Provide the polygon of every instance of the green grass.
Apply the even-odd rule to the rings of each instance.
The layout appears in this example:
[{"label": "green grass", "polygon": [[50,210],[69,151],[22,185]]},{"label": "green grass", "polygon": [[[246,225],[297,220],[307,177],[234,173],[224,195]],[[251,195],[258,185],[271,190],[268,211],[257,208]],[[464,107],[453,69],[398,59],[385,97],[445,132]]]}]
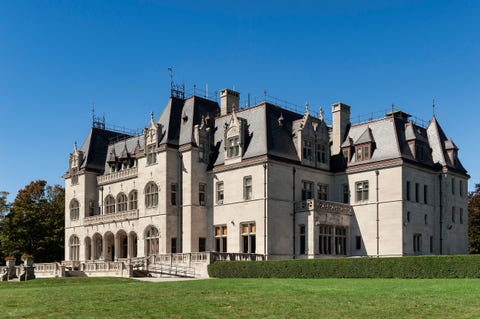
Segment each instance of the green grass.
[{"label": "green grass", "polygon": [[143,282],[127,279],[103,278],[58,278],[54,279],[38,279],[27,282],[14,282],[0,283],[0,318],[250,318],[254,317],[261,318],[478,318],[480,313],[480,279],[426,279],[422,280],[396,279],[225,279],[173,282]]}]

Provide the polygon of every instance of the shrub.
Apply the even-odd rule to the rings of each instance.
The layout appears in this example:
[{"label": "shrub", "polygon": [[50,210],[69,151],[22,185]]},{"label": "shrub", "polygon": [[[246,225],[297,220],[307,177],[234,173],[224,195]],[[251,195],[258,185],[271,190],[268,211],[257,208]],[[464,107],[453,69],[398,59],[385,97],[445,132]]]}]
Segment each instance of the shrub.
[{"label": "shrub", "polygon": [[411,257],[381,258],[336,258],[288,260],[252,261],[225,261],[217,262],[208,266],[209,277],[226,278],[480,278],[480,255],[456,255],[454,256],[433,256]]}]

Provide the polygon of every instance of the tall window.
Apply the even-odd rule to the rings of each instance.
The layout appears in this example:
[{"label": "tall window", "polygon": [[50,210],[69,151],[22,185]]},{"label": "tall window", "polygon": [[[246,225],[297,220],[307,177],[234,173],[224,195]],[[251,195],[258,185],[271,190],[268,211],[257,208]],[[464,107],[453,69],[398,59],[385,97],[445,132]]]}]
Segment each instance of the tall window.
[{"label": "tall window", "polygon": [[224,183],[222,182],[217,182],[216,186],[217,194],[217,204],[223,204],[224,196]]},{"label": "tall window", "polygon": [[459,208],[459,220],[460,224],[463,224],[463,208]]},{"label": "tall window", "polygon": [[177,238],[173,237],[172,239],[171,237],[171,253],[177,253]]},{"label": "tall window", "polygon": [[309,181],[302,181],[302,200],[312,199],[313,197],[313,182]]},{"label": "tall window", "polygon": [[344,183],[342,188],[343,190],[343,203],[347,203],[348,204],[350,200],[350,196],[349,185],[346,183]]},{"label": "tall window", "polygon": [[365,145],[363,148],[364,153],[363,154],[363,159],[366,160],[370,159],[370,147],[369,145]]},{"label": "tall window", "polygon": [[407,181],[406,186],[406,199],[409,200],[411,199],[410,194],[410,181]]},{"label": "tall window", "polygon": [[455,193],[455,180],[452,176],[451,182],[451,186],[453,196]]},{"label": "tall window", "polygon": [[115,200],[113,196],[109,195],[105,198],[105,212],[106,214],[110,214],[115,213]]},{"label": "tall window", "polygon": [[87,216],[91,216],[95,215],[95,201],[93,200],[89,200],[89,215]]},{"label": "tall window", "polygon": [[337,227],[339,226],[335,227],[335,254],[338,255],[346,255],[346,245],[347,231],[346,227]]},{"label": "tall window", "polygon": [[145,190],[145,205],[147,208],[156,207],[158,204],[158,187],[155,183],[151,182],[146,185]]},{"label": "tall window", "polygon": [[199,161],[204,161],[206,160],[206,156],[205,141],[201,140],[199,143],[198,147],[199,155]]},{"label": "tall window", "polygon": [[199,205],[201,206],[205,206],[206,204],[206,184],[202,183],[200,183],[199,186]]},{"label": "tall window", "polygon": [[327,161],[327,152],[326,145],[323,143],[317,143],[316,150],[316,157],[317,162],[322,163],[326,163]]},{"label": "tall window", "polygon": [[428,186],[426,185],[424,185],[424,190],[423,194],[424,198],[424,203],[427,204],[428,202]]},{"label": "tall window", "polygon": [[127,211],[127,197],[124,193],[120,193],[117,197],[117,212],[120,212]]},{"label": "tall window", "polygon": [[422,250],[422,235],[420,234],[414,234],[413,237],[413,252],[416,253],[420,253]]},{"label": "tall window", "polygon": [[464,193],[463,188],[463,184],[462,180],[459,180],[459,194],[462,198],[464,194],[462,193]]},{"label": "tall window", "polygon": [[156,158],[155,145],[153,144],[149,145],[148,145],[146,150],[147,156],[147,165],[155,164],[156,162]]},{"label": "tall window", "polygon": [[198,248],[199,246],[198,250],[199,252],[203,252],[206,251],[206,238],[202,237],[200,237],[198,243]]},{"label": "tall window", "polygon": [[312,154],[312,142],[309,140],[304,140],[303,143],[303,159],[310,160],[310,161],[313,159]]},{"label": "tall window", "polygon": [[159,252],[159,233],[157,228],[152,226],[150,226],[147,230],[145,234],[146,251],[146,255],[148,256],[152,255],[160,253]]},{"label": "tall window", "polygon": [[415,201],[418,202],[419,202],[419,184],[417,183],[415,183]]},{"label": "tall window", "polygon": [[451,219],[452,223],[455,223],[456,218],[455,214],[456,216],[456,211],[455,207],[452,207],[452,212]]},{"label": "tall window", "polygon": [[215,226],[215,251],[218,252],[227,252],[227,228],[226,224],[221,226]]},{"label": "tall window", "polygon": [[360,146],[358,147],[356,147],[356,161],[361,161],[362,159],[362,147]]},{"label": "tall window", "polygon": [[324,225],[320,225],[319,228],[319,253],[323,255],[332,255],[333,232],[333,228],[332,226]]},{"label": "tall window", "polygon": [[350,157],[350,151],[348,149],[344,149],[343,151],[343,155],[345,162],[345,163],[349,163]]},{"label": "tall window", "polygon": [[319,183],[318,185],[317,183],[317,198],[320,200],[328,200],[328,186],[327,184],[323,184]]},{"label": "tall window", "polygon": [[299,228],[299,239],[300,249],[299,253],[302,255],[306,253],[306,229],[305,225],[300,225]]},{"label": "tall window", "polygon": [[362,201],[367,201],[369,198],[369,182],[367,181],[356,182],[356,200],[357,202]]},{"label": "tall window", "polygon": [[171,205],[177,205],[177,184],[173,183],[171,185]]},{"label": "tall window", "polygon": [[70,219],[73,220],[78,220],[79,218],[79,203],[76,199],[72,199],[70,203]]},{"label": "tall window", "polygon": [[239,137],[234,137],[227,140],[227,157],[229,158],[236,157],[240,155],[240,148]]},{"label": "tall window", "polygon": [[76,235],[72,235],[70,238],[70,260],[77,261],[79,260],[80,245],[80,241],[78,237]]},{"label": "tall window", "polygon": [[250,176],[246,176],[248,177],[244,177],[244,198],[245,200],[249,200],[252,199],[252,177]]},{"label": "tall window", "polygon": [[136,190],[134,190],[130,192],[129,197],[129,210],[136,210],[138,207],[138,194]]},{"label": "tall window", "polygon": [[242,250],[243,253],[255,253],[256,251],[256,224],[254,223],[247,223],[241,225],[242,232],[241,236],[242,236],[243,249]]}]

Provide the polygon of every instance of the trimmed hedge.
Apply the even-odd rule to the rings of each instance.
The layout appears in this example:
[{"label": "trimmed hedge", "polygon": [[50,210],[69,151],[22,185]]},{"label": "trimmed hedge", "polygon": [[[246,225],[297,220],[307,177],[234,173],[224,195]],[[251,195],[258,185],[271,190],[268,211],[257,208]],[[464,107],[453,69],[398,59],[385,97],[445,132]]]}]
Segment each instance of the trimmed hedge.
[{"label": "trimmed hedge", "polygon": [[337,258],[290,260],[253,261],[226,261],[216,262],[208,266],[209,277],[224,278],[480,278],[480,255],[456,255],[454,256],[397,257],[393,258]]}]

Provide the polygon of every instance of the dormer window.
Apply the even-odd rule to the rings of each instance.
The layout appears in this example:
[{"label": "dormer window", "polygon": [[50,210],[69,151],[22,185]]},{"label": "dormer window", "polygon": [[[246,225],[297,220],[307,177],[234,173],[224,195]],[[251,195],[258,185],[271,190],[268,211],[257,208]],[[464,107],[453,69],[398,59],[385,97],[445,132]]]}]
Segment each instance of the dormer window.
[{"label": "dormer window", "polygon": [[360,137],[356,140],[354,144],[355,146],[355,161],[358,162],[368,160],[370,160],[372,156],[374,149],[375,144],[371,130],[368,126]]},{"label": "dormer window", "polygon": [[327,163],[327,149],[325,144],[323,143],[317,143],[316,148],[316,152],[317,162],[322,163]]},{"label": "dormer window", "polygon": [[349,163],[350,159],[350,152],[349,148],[347,148],[343,150],[343,155],[345,162],[345,163]]},{"label": "dormer window", "polygon": [[312,154],[312,142],[309,140],[304,140],[303,143],[303,159],[310,160],[310,161],[313,159]]},{"label": "dormer window", "polygon": [[148,145],[146,149],[147,161],[147,165],[151,165],[156,163],[156,158],[155,145],[153,144],[149,145]]},{"label": "dormer window", "polygon": [[227,142],[227,157],[230,158],[236,157],[240,155],[240,146],[239,137],[235,137],[233,138],[229,138]]},{"label": "dormer window", "polygon": [[206,160],[206,154],[205,145],[205,141],[200,141],[199,146],[198,144],[199,152],[199,161],[203,161],[202,162]]}]

